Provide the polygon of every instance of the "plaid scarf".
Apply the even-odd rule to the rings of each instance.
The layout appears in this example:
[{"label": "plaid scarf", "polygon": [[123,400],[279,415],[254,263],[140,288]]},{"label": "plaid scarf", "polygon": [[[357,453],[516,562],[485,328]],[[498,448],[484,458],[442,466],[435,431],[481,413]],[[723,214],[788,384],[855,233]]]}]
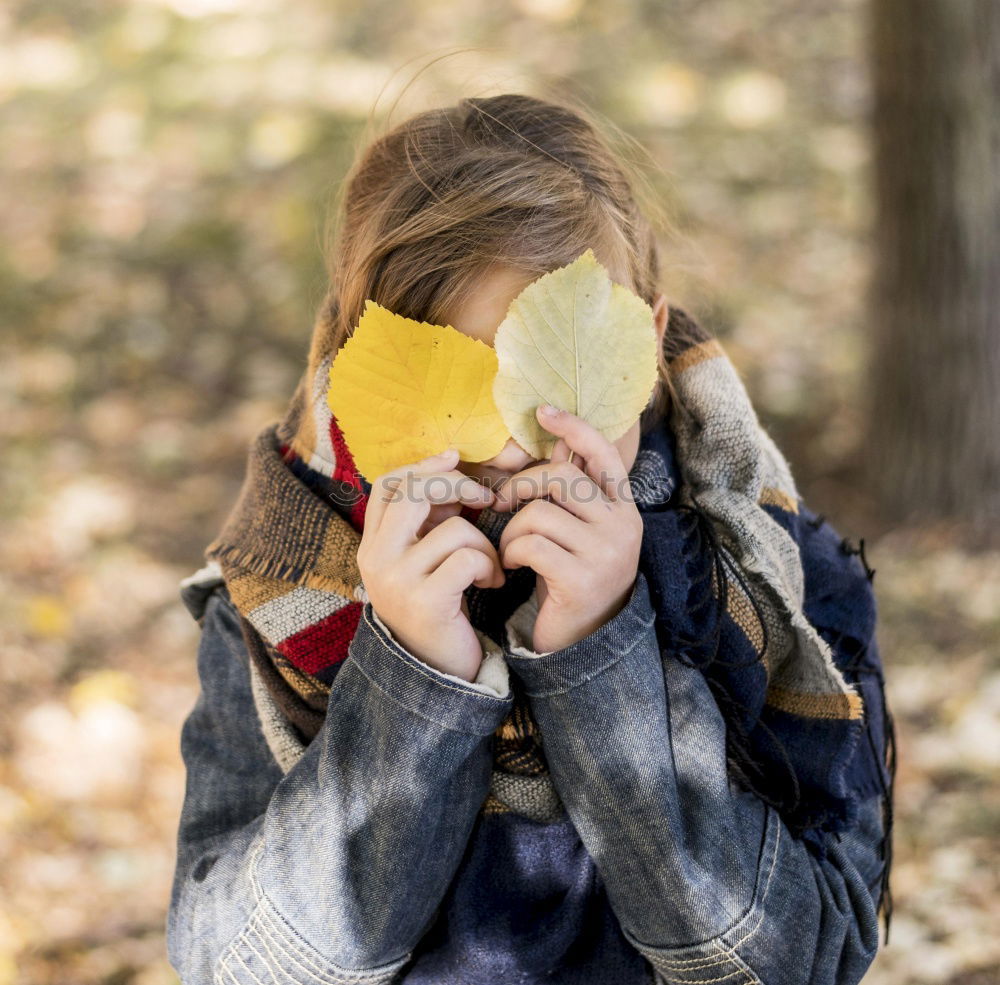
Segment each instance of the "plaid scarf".
[{"label": "plaid scarf", "polygon": [[[663,658],[681,659],[702,669],[727,723],[729,760],[735,778],[780,809],[789,827],[807,837],[841,829],[853,819],[859,797],[878,791],[891,810],[891,768],[885,765],[891,733],[875,636],[875,606],[862,542],[856,550],[801,502],[785,459],[760,425],[741,381],[719,342],[677,308],[672,308],[663,344],[678,399],[667,420],[642,416],[640,447],[629,477],[645,528],[639,567],[648,579]],[[289,769],[322,725],[335,675],[345,659],[367,598],[356,561],[371,485],[359,475],[325,395],[333,353],[315,335],[309,363],[283,419],[263,429],[251,442],[244,485],[228,519],[205,555],[239,611],[254,678],[254,692],[269,742],[284,770]],[[512,674],[513,707],[494,737],[494,777],[483,811],[515,811],[544,820],[558,816],[561,806],[548,777],[542,744],[524,696]],[[471,625],[503,646],[505,621],[532,592],[536,574],[527,566],[510,572],[501,589],[466,589]],[[462,514],[497,545],[510,514],[463,507]]]}]

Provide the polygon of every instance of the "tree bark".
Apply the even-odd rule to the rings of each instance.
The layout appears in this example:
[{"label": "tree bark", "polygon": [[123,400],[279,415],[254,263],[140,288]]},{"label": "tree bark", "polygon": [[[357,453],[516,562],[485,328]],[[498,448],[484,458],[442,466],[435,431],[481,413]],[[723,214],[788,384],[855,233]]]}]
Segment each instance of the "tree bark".
[{"label": "tree bark", "polygon": [[869,400],[869,471],[886,519],[899,523],[956,520],[976,538],[997,538],[1000,527],[1000,4],[995,0],[872,0],[871,40],[874,92],[873,110],[875,219]]}]

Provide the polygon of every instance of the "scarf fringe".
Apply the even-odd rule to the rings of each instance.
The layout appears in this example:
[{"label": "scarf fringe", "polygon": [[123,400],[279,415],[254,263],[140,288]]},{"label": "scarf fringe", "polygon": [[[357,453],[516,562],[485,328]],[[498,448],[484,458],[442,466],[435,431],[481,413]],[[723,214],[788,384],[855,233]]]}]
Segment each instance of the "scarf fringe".
[{"label": "scarf fringe", "polygon": [[233,569],[288,583],[294,587],[302,587],[340,594],[354,601],[364,601],[359,596],[360,585],[352,586],[343,580],[322,575],[298,565],[271,558],[265,558],[235,545],[223,545],[216,541],[209,545],[205,552],[205,558],[215,560],[223,567],[227,581],[234,576]]}]

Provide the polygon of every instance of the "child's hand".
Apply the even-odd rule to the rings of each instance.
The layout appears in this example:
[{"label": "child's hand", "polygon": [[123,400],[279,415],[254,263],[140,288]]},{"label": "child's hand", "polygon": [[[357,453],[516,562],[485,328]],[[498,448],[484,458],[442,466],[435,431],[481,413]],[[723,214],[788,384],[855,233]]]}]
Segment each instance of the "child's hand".
[{"label": "child's hand", "polygon": [[478,510],[492,504],[493,492],[470,477],[448,467],[458,463],[455,450],[389,471],[373,481],[356,562],[373,608],[395,638],[409,652],[436,669],[470,680],[476,678],[482,657],[482,647],[469,620],[464,591],[472,582],[481,587],[500,587],[505,579],[496,550],[486,536],[459,513],[464,504]]},{"label": "child's hand", "polygon": [[[499,546],[501,562],[506,569],[527,565],[536,571],[539,609],[533,635],[533,649],[543,653],[576,643],[617,614],[628,600],[636,578],[643,526],[629,483],[628,474],[618,449],[586,421],[565,410],[550,418],[537,411],[537,417],[544,428],[559,437],[549,462],[532,466],[510,477],[496,492],[495,510],[514,509],[518,503],[532,500],[511,519],[502,533]],[[567,461],[572,451],[574,463]]]}]

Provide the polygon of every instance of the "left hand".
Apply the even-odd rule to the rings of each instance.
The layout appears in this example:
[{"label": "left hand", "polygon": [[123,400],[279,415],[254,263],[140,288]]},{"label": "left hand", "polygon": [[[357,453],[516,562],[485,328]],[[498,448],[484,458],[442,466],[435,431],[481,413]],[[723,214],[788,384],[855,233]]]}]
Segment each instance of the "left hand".
[{"label": "left hand", "polygon": [[528,565],[539,575],[536,586],[539,608],[531,646],[537,653],[561,649],[584,638],[616,615],[629,599],[637,574],[643,524],[633,497],[627,471],[617,448],[589,423],[566,410],[548,418],[538,410],[536,416],[545,429],[558,436],[550,460],[514,474],[497,489],[494,510],[503,511],[530,500],[508,523],[499,541],[500,560],[505,569]]}]

